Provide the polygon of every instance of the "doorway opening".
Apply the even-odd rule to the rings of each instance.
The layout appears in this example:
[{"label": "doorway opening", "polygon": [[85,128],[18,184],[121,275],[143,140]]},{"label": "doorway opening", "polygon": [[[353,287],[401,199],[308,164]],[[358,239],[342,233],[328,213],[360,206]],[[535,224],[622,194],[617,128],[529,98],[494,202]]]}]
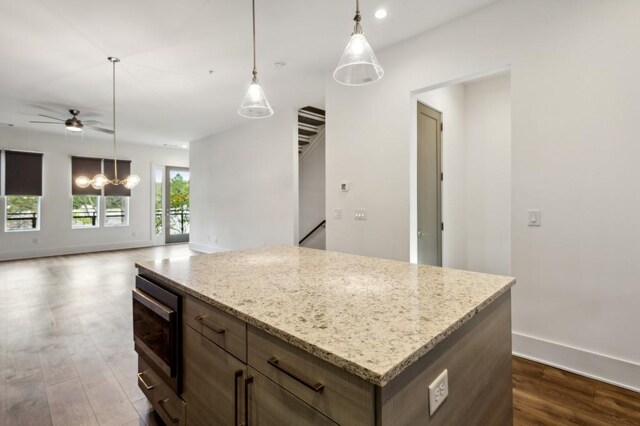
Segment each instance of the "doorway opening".
[{"label": "doorway opening", "polygon": [[[412,262],[491,273],[509,275],[511,270],[511,116],[510,71],[504,70],[459,80],[416,92],[412,98],[414,107],[415,135],[412,139],[411,206],[411,218],[410,253]],[[443,126],[437,130],[438,118]]]},{"label": "doorway opening", "polygon": [[190,229],[190,175],[188,167],[160,166],[155,165],[153,169],[154,182],[153,217],[154,245],[189,242]]}]

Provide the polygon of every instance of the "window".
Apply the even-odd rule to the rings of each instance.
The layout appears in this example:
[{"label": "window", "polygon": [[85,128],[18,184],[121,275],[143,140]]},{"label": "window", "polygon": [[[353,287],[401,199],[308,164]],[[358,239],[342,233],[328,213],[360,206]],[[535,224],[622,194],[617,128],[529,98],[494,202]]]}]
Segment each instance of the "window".
[{"label": "window", "polygon": [[9,232],[18,231],[36,231],[40,230],[42,184],[42,163],[43,155],[38,153],[19,151],[5,151],[5,166],[4,170],[5,184],[5,231]]},{"label": "window", "polygon": [[105,196],[105,226],[128,226],[128,217],[129,197],[121,196]]},{"label": "window", "polygon": [[9,232],[16,231],[36,231],[40,229],[40,196],[7,196],[5,208],[6,214],[5,231]]},{"label": "window", "polygon": [[95,228],[99,226],[99,196],[87,195],[74,195],[72,198],[72,228],[76,229],[91,228]]}]

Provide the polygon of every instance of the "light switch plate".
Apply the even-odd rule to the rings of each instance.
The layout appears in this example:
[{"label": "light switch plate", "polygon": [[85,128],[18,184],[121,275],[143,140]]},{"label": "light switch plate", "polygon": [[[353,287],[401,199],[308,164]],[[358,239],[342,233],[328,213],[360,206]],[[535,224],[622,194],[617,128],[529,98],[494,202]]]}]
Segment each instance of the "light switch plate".
[{"label": "light switch plate", "polygon": [[527,212],[528,222],[528,226],[541,226],[541,211],[539,210],[528,210]]},{"label": "light switch plate", "polygon": [[355,209],[354,214],[354,220],[367,220],[367,214],[366,209]]},{"label": "light switch plate", "polygon": [[448,396],[448,371],[446,368],[429,386],[429,407],[430,415],[431,417]]}]

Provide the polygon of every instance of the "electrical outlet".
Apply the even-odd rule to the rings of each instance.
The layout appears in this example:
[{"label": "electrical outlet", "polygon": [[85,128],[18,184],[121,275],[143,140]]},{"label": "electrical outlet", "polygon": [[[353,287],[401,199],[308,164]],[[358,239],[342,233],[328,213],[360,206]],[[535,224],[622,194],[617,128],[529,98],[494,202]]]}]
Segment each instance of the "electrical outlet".
[{"label": "electrical outlet", "polygon": [[32,241],[33,244],[39,244],[39,239],[37,238],[33,238]]},{"label": "electrical outlet", "polygon": [[342,219],[342,209],[340,208],[335,208],[334,207],[333,212],[334,219]]},{"label": "electrical outlet", "polygon": [[541,211],[539,210],[529,210],[527,211],[528,219],[528,226],[541,226]]},{"label": "electrical outlet", "polygon": [[430,415],[432,416],[439,407],[448,396],[448,371],[446,368],[429,386],[429,405]]}]

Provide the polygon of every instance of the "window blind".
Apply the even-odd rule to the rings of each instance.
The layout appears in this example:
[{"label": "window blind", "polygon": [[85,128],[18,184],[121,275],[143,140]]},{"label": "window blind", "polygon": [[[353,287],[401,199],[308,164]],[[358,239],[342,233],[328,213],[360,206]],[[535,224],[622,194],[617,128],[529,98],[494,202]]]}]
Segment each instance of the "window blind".
[{"label": "window blind", "polygon": [[86,188],[82,188],[75,184],[75,179],[79,176],[84,176],[91,179],[97,174],[102,173],[102,159],[98,158],[82,157],[72,156],[72,175],[71,177],[72,195],[101,195],[101,190],[89,186]]},{"label": "window blind", "polygon": [[[128,197],[131,196],[131,190],[126,188],[122,185],[107,185],[104,189],[104,196],[124,196]],[[121,180],[130,175],[131,171],[131,161],[125,160],[117,160],[118,172],[118,178]],[[114,165],[114,160],[104,159],[104,173],[110,181],[115,178]]]},{"label": "window blind", "polygon": [[42,196],[42,167],[43,153],[36,153],[17,151],[9,151],[8,149],[5,153],[5,195],[38,196]]}]

